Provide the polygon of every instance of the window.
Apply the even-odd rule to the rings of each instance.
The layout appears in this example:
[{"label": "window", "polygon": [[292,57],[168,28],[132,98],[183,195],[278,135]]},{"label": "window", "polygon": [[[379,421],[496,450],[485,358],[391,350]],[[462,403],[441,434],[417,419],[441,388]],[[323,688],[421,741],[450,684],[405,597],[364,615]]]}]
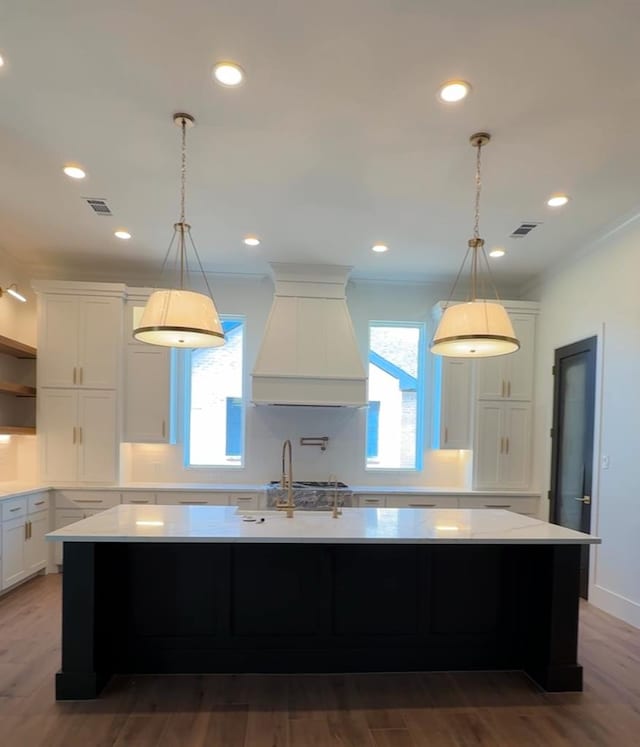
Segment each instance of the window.
[{"label": "window", "polygon": [[367,415],[366,444],[366,466],[370,469],[420,469],[422,465],[424,365],[423,341],[424,335],[423,325],[418,323],[399,323],[371,322],[369,333],[369,405]]},{"label": "window", "polygon": [[187,466],[242,466],[244,438],[243,429],[244,414],[243,399],[243,353],[244,321],[237,318],[227,318],[221,321],[226,337],[226,345],[215,348],[194,349],[186,353],[185,373],[187,381],[185,459]]}]

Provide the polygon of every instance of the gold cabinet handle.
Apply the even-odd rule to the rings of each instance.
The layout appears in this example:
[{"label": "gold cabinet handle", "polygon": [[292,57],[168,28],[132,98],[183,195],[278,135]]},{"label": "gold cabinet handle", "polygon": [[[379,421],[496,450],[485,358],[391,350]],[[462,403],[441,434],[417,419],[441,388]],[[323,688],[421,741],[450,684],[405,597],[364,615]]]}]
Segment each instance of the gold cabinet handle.
[{"label": "gold cabinet handle", "polygon": [[511,508],[511,504],[484,504],[484,507],[488,509],[498,509]]},{"label": "gold cabinet handle", "polygon": [[74,498],[76,499],[72,499],[74,503],[82,503],[97,504],[101,504],[103,503],[103,499],[80,499]]},{"label": "gold cabinet handle", "polygon": [[33,538],[32,537],[32,522],[30,521],[28,522],[29,526],[29,539]]},{"label": "gold cabinet handle", "polygon": [[83,440],[83,429],[82,427],[78,427],[79,436],[78,437],[78,443],[81,444],[82,444]]},{"label": "gold cabinet handle", "polygon": [[166,422],[163,418],[162,423],[162,437],[165,438],[166,436]]},{"label": "gold cabinet handle", "polygon": [[73,428],[72,443],[75,444],[76,442],[76,427],[74,426]]},{"label": "gold cabinet handle", "polygon": [[509,381],[508,384],[507,393],[507,397],[510,398],[511,396],[511,381]]},{"label": "gold cabinet handle", "polygon": [[28,522],[25,522],[24,527],[24,537],[25,541],[28,540]]},{"label": "gold cabinet handle", "polygon": [[39,501],[38,501],[33,505],[37,506],[42,505],[46,502],[43,500]]},{"label": "gold cabinet handle", "polygon": [[76,382],[76,376],[77,376],[76,372],[76,368],[74,365],[73,370],[73,383],[75,386]]},{"label": "gold cabinet handle", "polygon": [[79,370],[79,384],[82,385],[83,383],[83,367],[80,367]]},{"label": "gold cabinet handle", "polygon": [[447,443],[448,441],[448,429],[449,428],[445,427],[445,435],[444,442]]},{"label": "gold cabinet handle", "polygon": [[13,512],[21,510],[21,508],[20,506],[16,506],[16,507],[9,509],[9,512]]}]

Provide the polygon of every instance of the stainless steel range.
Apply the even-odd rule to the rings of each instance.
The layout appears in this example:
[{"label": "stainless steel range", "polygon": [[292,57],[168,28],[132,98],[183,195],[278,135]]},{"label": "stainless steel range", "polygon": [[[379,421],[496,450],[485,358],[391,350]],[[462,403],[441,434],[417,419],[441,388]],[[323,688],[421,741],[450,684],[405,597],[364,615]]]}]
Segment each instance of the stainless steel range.
[{"label": "stainless steel range", "polygon": [[[297,510],[331,510],[333,503],[334,492],[338,492],[338,505],[349,507],[353,505],[353,493],[345,483],[338,481],[294,481],[292,484],[293,500]],[[266,488],[268,508],[274,508],[278,501],[285,501],[287,497],[287,490],[283,488],[281,481],[271,481]]]}]

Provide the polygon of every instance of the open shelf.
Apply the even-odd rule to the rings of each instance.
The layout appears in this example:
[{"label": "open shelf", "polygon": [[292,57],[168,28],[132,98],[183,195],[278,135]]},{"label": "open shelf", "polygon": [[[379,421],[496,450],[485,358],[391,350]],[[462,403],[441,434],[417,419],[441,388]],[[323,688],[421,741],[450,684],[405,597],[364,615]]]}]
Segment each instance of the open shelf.
[{"label": "open shelf", "polygon": [[0,353],[10,355],[17,358],[35,359],[37,355],[37,351],[35,347],[22,343],[0,335]]},{"label": "open shelf", "polygon": [[0,425],[0,435],[36,435],[36,428],[33,426],[6,426]]},{"label": "open shelf", "polygon": [[36,397],[36,388],[31,386],[23,385],[0,380],[0,393],[5,393],[20,397]]}]

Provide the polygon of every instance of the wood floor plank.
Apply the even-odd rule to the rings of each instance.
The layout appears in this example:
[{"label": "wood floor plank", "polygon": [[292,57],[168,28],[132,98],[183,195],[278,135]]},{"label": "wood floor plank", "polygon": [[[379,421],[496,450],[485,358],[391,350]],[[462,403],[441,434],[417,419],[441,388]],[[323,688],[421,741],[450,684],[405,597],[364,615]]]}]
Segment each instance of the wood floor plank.
[{"label": "wood floor plank", "polygon": [[60,578],[54,575],[35,579],[0,598],[0,744],[15,747],[193,747],[427,747],[638,747],[640,743],[640,631],[584,603],[581,609],[580,661],[584,665],[585,689],[583,693],[544,693],[521,672],[488,672],[350,675],[227,675],[114,677],[97,701],[54,702],[54,676],[60,661]]}]

